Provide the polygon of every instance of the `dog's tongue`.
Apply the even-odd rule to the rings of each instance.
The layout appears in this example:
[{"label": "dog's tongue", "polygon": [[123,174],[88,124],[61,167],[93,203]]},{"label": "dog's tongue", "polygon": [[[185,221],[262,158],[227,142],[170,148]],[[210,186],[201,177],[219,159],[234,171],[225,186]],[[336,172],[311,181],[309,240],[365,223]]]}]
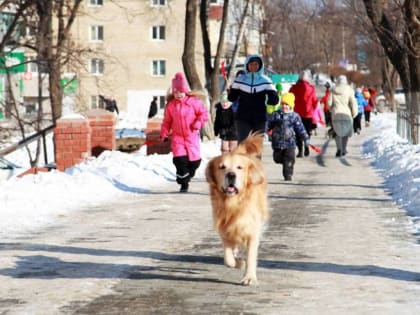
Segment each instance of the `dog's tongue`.
[{"label": "dog's tongue", "polygon": [[226,192],[229,193],[235,193],[236,189],[235,191],[235,187],[231,186],[229,186],[226,188]]}]

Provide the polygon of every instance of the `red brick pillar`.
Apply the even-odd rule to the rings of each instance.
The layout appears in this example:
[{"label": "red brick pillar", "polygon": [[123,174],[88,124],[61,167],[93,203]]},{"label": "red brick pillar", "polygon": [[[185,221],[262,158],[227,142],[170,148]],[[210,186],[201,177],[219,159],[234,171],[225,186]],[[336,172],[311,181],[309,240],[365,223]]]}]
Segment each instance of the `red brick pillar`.
[{"label": "red brick pillar", "polygon": [[147,126],[145,131],[146,135],[147,155],[150,155],[155,153],[160,154],[167,154],[171,152],[170,143],[170,137],[168,142],[161,142],[160,136],[161,120],[154,119],[147,121]]},{"label": "red brick pillar", "polygon": [[90,136],[91,130],[88,120],[83,118],[74,118],[70,119],[60,119],[56,122],[56,126],[54,130],[55,152],[56,169],[62,171],[79,163],[91,156],[91,149]]},{"label": "red brick pillar", "polygon": [[95,109],[87,112],[86,115],[88,118],[90,126],[92,131],[91,136],[91,154],[96,157],[100,155],[103,151],[108,150],[115,150],[116,146],[115,131],[116,119],[113,113],[102,109]]}]

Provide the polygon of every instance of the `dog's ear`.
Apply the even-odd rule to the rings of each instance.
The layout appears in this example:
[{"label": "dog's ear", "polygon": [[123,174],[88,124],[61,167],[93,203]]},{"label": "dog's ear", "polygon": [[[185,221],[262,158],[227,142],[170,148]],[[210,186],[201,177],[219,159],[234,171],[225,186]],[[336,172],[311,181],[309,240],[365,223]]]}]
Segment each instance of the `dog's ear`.
[{"label": "dog's ear", "polygon": [[261,168],[257,166],[255,162],[251,160],[251,162],[249,168],[248,177],[249,175],[249,183],[256,185],[264,183],[265,179],[264,173],[263,172]]},{"label": "dog's ear", "polygon": [[216,185],[215,168],[215,166],[218,160],[217,156],[216,158],[211,159],[206,166],[205,175],[207,182],[211,185]]}]

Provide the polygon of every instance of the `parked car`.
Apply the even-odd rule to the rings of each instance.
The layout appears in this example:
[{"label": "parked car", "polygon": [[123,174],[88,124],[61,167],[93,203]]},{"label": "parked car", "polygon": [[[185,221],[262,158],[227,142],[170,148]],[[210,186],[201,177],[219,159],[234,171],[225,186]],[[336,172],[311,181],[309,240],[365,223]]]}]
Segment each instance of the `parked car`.
[{"label": "parked car", "polygon": [[400,105],[405,105],[406,103],[405,96],[405,92],[403,88],[399,88],[395,90],[394,94],[394,98],[398,103]]},{"label": "parked car", "polygon": [[[391,100],[385,96],[383,92],[381,92],[376,96],[375,101],[375,103],[379,111],[380,111],[387,107],[391,107]],[[397,104],[398,105],[403,105],[406,103],[404,89],[402,88],[397,88],[394,92],[394,100]]]},{"label": "parked car", "polygon": [[3,157],[0,157],[0,183],[10,179],[22,173],[23,169],[19,166],[8,160]]}]

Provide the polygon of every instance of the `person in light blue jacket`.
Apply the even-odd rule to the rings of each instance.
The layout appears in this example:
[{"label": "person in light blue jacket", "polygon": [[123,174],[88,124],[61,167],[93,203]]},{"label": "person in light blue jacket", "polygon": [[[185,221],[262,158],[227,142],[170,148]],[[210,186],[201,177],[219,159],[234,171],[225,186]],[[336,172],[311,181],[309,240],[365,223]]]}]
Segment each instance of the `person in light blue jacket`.
[{"label": "person in light blue jacket", "polygon": [[362,90],[361,88],[357,88],[355,92],[355,97],[357,102],[358,108],[358,113],[356,117],[354,117],[353,122],[353,127],[354,133],[359,134],[360,134],[362,128],[361,126],[362,118],[364,111],[365,106],[367,106],[368,102],[368,101],[363,95]]},{"label": "person in light blue jacket", "polygon": [[265,132],[267,119],[266,110],[266,104],[276,104],[280,101],[276,89],[270,78],[264,74],[264,64],[262,58],[258,55],[251,55],[247,57],[245,65],[245,73],[237,77],[232,84],[229,89],[228,97],[229,101],[234,102],[238,101],[238,108],[235,115],[235,123],[237,127],[239,142],[243,141],[251,132],[260,132],[261,134]]}]

